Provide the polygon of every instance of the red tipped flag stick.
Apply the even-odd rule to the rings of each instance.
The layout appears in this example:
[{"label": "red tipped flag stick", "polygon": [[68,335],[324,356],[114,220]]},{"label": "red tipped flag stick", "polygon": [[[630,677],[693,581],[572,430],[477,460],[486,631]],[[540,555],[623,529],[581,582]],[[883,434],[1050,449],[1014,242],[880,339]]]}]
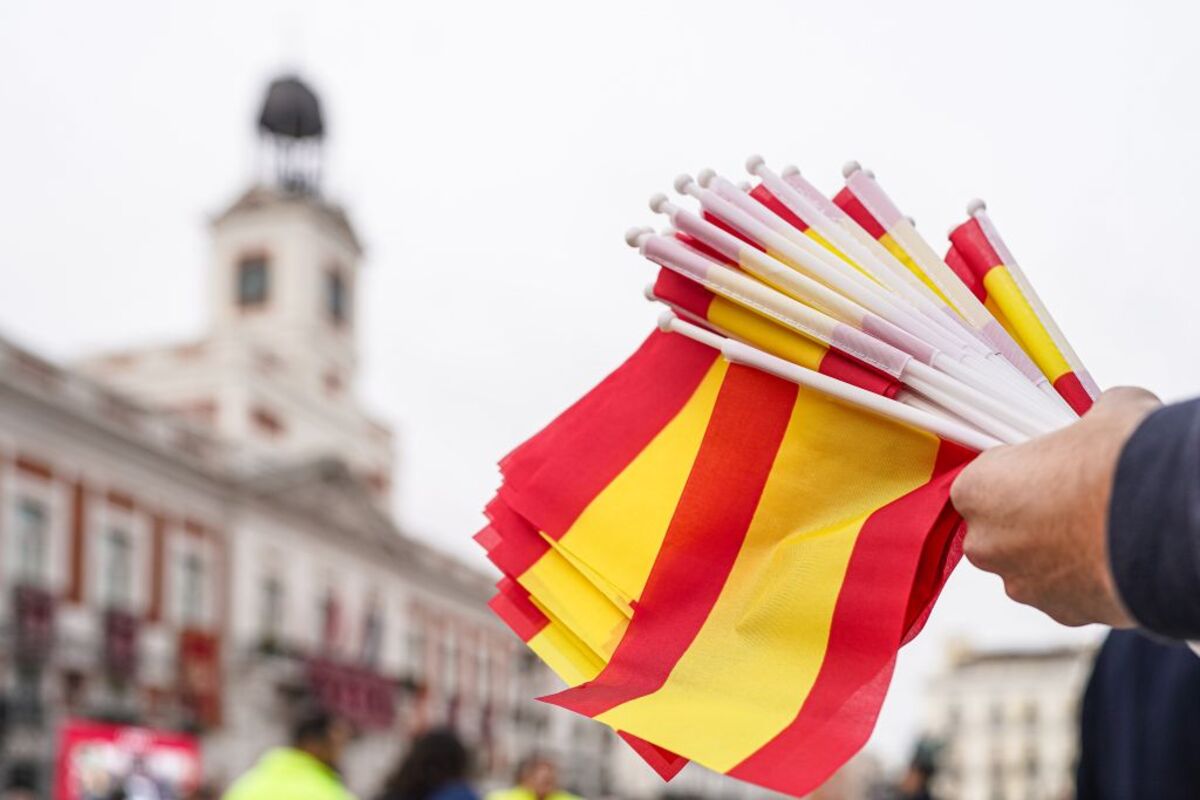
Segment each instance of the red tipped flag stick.
[{"label": "red tipped flag stick", "polygon": [[1022,442],[1034,434],[1048,432],[1014,411],[1008,404],[962,383],[887,343],[800,302],[748,276],[695,253],[676,240],[642,233],[631,238],[645,257],[664,267],[679,272],[702,286],[822,344],[845,352],[898,378],[907,385],[956,414],[963,417],[995,437],[1009,443]]},{"label": "red tipped flag stick", "polygon": [[767,167],[762,156],[751,156],[746,163],[747,171],[761,180],[764,188],[790,211],[810,226],[827,241],[868,272],[882,284],[903,297],[930,320],[963,345],[975,352],[987,354],[992,350],[957,322],[944,303],[907,268],[876,243],[877,253],[864,243],[875,241],[864,232],[862,239],[855,237],[842,222],[858,225],[828,199],[814,191],[811,196],[807,196],[782,177]]},{"label": "red tipped flag stick", "polygon": [[977,199],[969,203],[967,209],[968,215],[977,221],[985,235],[1016,283],[1022,294],[1050,336],[1053,342],[1070,365],[1087,393],[1095,400],[1101,391],[1078,355],[1010,251],[987,213],[986,203]]},{"label": "red tipped flag stick", "polygon": [[[824,327],[828,338],[845,333],[830,326],[835,320],[843,323],[843,328],[911,356],[914,364],[928,365],[933,382],[947,375],[952,382],[941,387],[962,402],[976,402],[980,397],[994,419],[1026,435],[1035,435],[1056,429],[1067,422],[1048,411],[1045,404],[1035,403],[1011,388],[970,369],[926,342],[833,291],[823,284],[703,219],[670,203],[665,196],[657,195],[651,201],[652,210],[667,215],[678,229],[697,238],[775,289],[773,294],[812,306],[827,321],[811,323]],[[720,274],[720,270],[710,270],[707,258],[697,261],[695,254],[688,251],[684,260],[691,263],[694,272]],[[738,289],[713,289],[748,307],[761,310],[738,295]],[[764,236],[761,223],[740,219],[738,223],[757,236]],[[656,245],[659,251],[683,251],[682,244]],[[776,236],[770,240],[774,250],[784,246]],[[662,264],[678,270],[681,264]],[[988,429],[1001,437],[1007,432]],[[707,277],[692,277],[703,284]],[[862,354],[851,349],[851,354],[861,358]],[[844,343],[832,343],[846,351]],[[712,266],[729,270],[713,261]],[[736,216],[724,207],[723,213]],[[744,291],[768,288],[759,286]]]},{"label": "red tipped flag stick", "polygon": [[[670,300],[657,295],[655,287],[652,283],[643,290],[647,300],[661,304],[678,318],[693,325],[710,331],[722,337],[736,341],[758,350],[754,343],[700,316]],[[981,436],[992,438],[976,427],[912,390],[901,387],[892,399],[898,402],[942,418],[955,424],[974,430]],[[833,378],[841,383],[846,383],[855,388],[867,390],[846,381],[844,377]],[[813,371],[826,375],[823,369]],[[795,363],[785,359],[781,359],[790,363]],[[838,351],[831,350],[827,352],[833,353]]]},{"label": "red tipped flag stick", "polygon": [[847,188],[880,223],[901,249],[910,256],[923,272],[946,296],[962,316],[979,335],[998,349],[1005,358],[1037,385],[1040,391],[1061,407],[1060,398],[1041,371],[953,271],[942,260],[899,210],[871,173],[865,170],[856,162],[850,162],[843,169]]},{"label": "red tipped flag stick", "polygon": [[[830,261],[850,278],[861,280],[864,297],[855,297],[858,301],[916,337],[945,353],[944,361],[953,360],[940,366],[944,371],[983,391],[994,392],[1004,387],[1014,403],[1022,405],[1027,411],[1050,424],[1064,425],[1074,419],[1057,405],[1049,402],[1030,381],[1009,365],[997,351],[988,347],[942,309],[934,306],[923,294],[915,293],[911,298],[906,292],[888,293],[886,288],[915,290],[892,276],[893,287],[888,285],[888,271],[881,267],[871,274],[879,276],[883,288],[866,280],[851,266],[836,258]],[[711,171],[706,171],[700,183],[721,198],[776,232],[803,245],[812,246],[812,240],[801,233],[794,223]],[[706,212],[728,223],[729,219],[710,203],[705,204],[706,194],[697,190],[689,176],[680,176],[676,182],[676,189],[700,200]],[[743,224],[738,232],[763,245],[761,238]],[[929,291],[902,265],[895,261],[896,267],[925,291]],[[752,157],[749,162],[767,176],[773,174],[762,166],[760,157]]]}]

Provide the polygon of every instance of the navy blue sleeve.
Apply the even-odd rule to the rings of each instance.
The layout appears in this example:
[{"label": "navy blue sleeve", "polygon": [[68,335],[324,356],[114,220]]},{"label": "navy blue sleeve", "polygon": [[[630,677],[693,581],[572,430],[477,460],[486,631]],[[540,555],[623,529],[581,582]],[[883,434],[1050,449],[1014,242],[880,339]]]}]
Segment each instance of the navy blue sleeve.
[{"label": "navy blue sleeve", "polygon": [[1147,630],[1168,638],[1200,640],[1200,399],[1158,409],[1144,421],[1127,442],[1119,459],[1111,497],[1108,532],[1111,564],[1120,596],[1135,619]]}]

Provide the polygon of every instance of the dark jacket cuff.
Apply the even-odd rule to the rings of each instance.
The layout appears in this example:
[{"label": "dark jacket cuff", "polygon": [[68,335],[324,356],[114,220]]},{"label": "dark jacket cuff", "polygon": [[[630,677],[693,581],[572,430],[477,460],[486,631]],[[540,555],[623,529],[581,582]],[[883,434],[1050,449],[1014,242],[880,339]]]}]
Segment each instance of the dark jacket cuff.
[{"label": "dark jacket cuff", "polygon": [[1144,628],[1163,636],[1178,639],[1200,639],[1200,399],[1159,409],[1144,421],[1124,446],[1114,479],[1109,512],[1109,539],[1110,561],[1119,594],[1127,609]]}]

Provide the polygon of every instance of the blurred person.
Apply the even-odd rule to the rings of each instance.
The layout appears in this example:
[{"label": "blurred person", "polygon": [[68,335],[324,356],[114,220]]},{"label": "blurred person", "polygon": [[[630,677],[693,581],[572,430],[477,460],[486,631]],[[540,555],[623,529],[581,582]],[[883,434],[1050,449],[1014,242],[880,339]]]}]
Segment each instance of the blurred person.
[{"label": "blurred person", "polygon": [[1196,722],[1200,704],[1200,660],[1183,644],[1157,641],[1137,631],[1113,631],[1099,653],[1082,703],[1080,752],[1077,770],[1077,800],[1123,800],[1127,798],[1155,798],[1159,800],[1200,799],[1200,725]]},{"label": "blurred person", "polygon": [[352,737],[352,730],[348,722],[327,711],[315,707],[307,709],[300,714],[292,728],[290,746],[274,749],[267,753],[225,793],[224,800],[353,800],[353,796],[345,788],[339,772],[339,765],[344,751]]},{"label": "blurred person", "polygon": [[519,763],[516,773],[516,785],[508,789],[488,793],[486,800],[580,800],[575,796],[560,789],[557,765],[550,757],[535,754],[527,757]]},{"label": "blurred person", "polygon": [[0,800],[36,800],[39,796],[37,789],[38,778],[36,765],[27,762],[19,761],[12,764],[8,770],[5,779],[3,789],[0,793]]},{"label": "blurred person", "polygon": [[186,800],[217,800],[220,794],[214,785],[207,783],[201,783],[192,789],[190,793],[186,796]]},{"label": "blurred person", "polygon": [[453,731],[443,729],[429,731],[416,738],[403,759],[386,781],[378,800],[478,800],[478,796],[467,782],[471,764],[470,755],[463,743]]},{"label": "blurred person", "polygon": [[942,743],[923,737],[917,744],[912,758],[907,769],[898,786],[895,795],[896,800],[933,800],[932,783],[937,771],[937,763]]}]

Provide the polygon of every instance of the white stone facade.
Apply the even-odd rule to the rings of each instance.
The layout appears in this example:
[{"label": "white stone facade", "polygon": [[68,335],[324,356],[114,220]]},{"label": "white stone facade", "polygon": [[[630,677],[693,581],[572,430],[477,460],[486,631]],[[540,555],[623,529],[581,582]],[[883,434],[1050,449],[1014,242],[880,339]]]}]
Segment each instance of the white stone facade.
[{"label": "white stone facade", "polygon": [[1079,727],[1079,701],[1094,658],[1094,648],[1087,647],[1018,651],[976,651],[956,645],[949,655],[947,669],[929,684],[926,700],[926,731],[942,745],[938,758],[939,770],[935,785],[941,796],[972,800],[1052,800],[1072,796]]}]

